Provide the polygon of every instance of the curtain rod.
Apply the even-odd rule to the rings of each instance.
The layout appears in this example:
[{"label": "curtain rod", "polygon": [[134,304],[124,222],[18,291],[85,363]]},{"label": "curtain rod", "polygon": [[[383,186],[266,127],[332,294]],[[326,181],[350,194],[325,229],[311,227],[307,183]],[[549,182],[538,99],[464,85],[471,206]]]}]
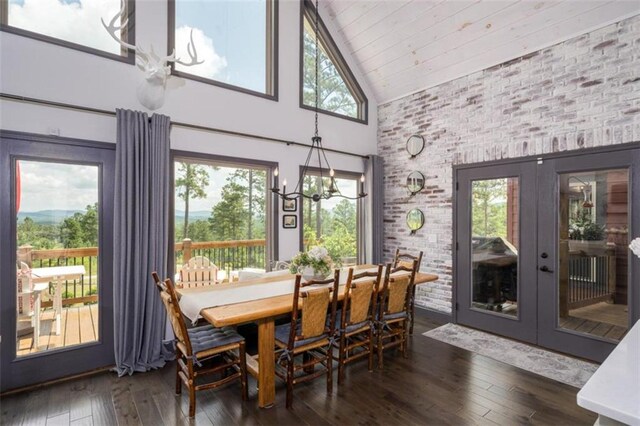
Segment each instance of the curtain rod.
[{"label": "curtain rod", "polygon": [[[302,147],[309,149],[312,145],[299,142],[248,133],[240,132],[218,128],[181,122],[172,121],[170,125],[179,127],[228,135],[238,137],[243,137],[284,144]],[[116,115],[115,111],[101,109],[42,99],[4,93],[0,93],[0,98],[13,101],[37,104],[74,110],[112,116]],[[331,148],[323,148],[325,151],[350,156],[368,159],[369,155],[363,155]]]}]

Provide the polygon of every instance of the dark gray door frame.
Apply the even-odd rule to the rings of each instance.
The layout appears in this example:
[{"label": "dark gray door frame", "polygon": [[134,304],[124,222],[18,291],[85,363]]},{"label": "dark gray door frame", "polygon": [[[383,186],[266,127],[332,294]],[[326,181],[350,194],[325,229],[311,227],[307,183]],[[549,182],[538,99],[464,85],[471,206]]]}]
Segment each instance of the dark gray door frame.
[{"label": "dark gray door frame", "polygon": [[[15,173],[15,158],[39,161],[52,161],[74,164],[98,165],[100,172],[99,183],[100,217],[99,238],[100,256],[99,282],[113,283],[113,271],[112,262],[113,242],[112,238],[114,159],[115,145],[74,139],[6,131],[0,131],[0,241],[0,282],[8,284],[15,283],[16,259],[16,220],[11,218],[15,211],[15,188],[11,180]],[[114,365],[113,338],[113,291],[110,285],[99,286],[99,340],[95,343],[43,352],[16,359],[16,285],[1,285],[0,290],[0,330],[4,338],[0,350],[0,367],[2,371],[0,378],[0,391],[41,383]]]},{"label": "dark gray door frame", "polygon": [[[458,283],[459,276],[458,271],[459,267],[456,247],[459,247],[458,224],[458,211],[459,195],[455,188],[459,187],[458,176],[459,171],[467,169],[533,162],[537,163],[559,159],[573,158],[577,160],[582,156],[623,152],[640,149],[640,141],[593,148],[538,155],[532,155],[524,157],[469,164],[456,165],[452,166],[453,198],[453,230],[452,249],[453,253],[452,274],[452,319],[454,323],[458,323],[458,310],[459,306]],[[640,298],[634,292],[634,296],[629,298],[630,317],[632,321],[640,319]],[[637,184],[629,191],[640,191],[640,172],[639,167],[635,167],[632,176],[630,173],[630,185]],[[636,256],[630,263],[629,269],[630,277],[640,277],[640,261]],[[640,220],[636,220],[632,225],[632,236],[640,235]],[[636,194],[632,207],[634,212],[640,212],[640,197]],[[636,293],[640,293],[640,287],[636,287]],[[637,165],[639,157],[634,157]]]},{"label": "dark gray door frame", "polygon": [[517,177],[519,182],[519,230],[536,231],[536,218],[535,214],[536,196],[535,163],[530,163],[496,165],[458,170],[456,195],[458,199],[456,213],[456,230],[458,239],[456,254],[456,278],[464,285],[456,286],[456,321],[520,340],[535,343],[537,315],[535,276],[536,264],[530,260],[536,254],[536,240],[523,238],[522,232],[518,251],[517,286],[518,314],[516,318],[499,313],[471,308],[472,261],[471,238],[471,181]]},{"label": "dark gray door frame", "polygon": [[[538,330],[538,343],[543,346],[602,362],[616,346],[615,342],[587,334],[558,327],[558,308],[557,273],[559,266],[558,243],[559,239],[557,221],[559,193],[558,174],[565,173],[618,169],[629,169],[628,203],[630,224],[629,237],[640,235],[640,220],[634,220],[640,211],[640,149],[634,150],[613,152],[584,156],[577,162],[569,158],[550,159],[539,164],[540,204],[549,208],[539,210],[538,251],[550,254],[546,261],[539,260],[540,265],[547,266],[553,273],[538,271],[538,302],[542,310],[540,314]],[[635,321],[640,318],[640,289],[634,282],[634,277],[638,277],[640,259],[630,254],[628,268],[628,307],[629,329]]]}]

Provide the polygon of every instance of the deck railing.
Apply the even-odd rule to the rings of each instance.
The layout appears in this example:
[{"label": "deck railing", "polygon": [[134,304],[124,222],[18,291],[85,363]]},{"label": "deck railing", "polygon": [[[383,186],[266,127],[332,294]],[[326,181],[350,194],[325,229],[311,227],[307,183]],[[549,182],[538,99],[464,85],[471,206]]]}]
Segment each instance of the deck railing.
[{"label": "deck railing", "polygon": [[225,270],[228,277],[231,270],[238,270],[246,268],[265,268],[266,262],[266,239],[242,240],[220,241],[194,242],[189,239],[184,239],[182,242],[176,243],[174,251],[175,255],[176,272],[193,257],[198,256],[202,256],[206,257],[221,270]]},{"label": "deck railing", "polygon": [[[26,263],[31,268],[62,266],[81,265],[85,267],[86,273],[82,279],[65,281],[63,287],[63,304],[68,305],[78,303],[89,303],[98,301],[98,248],[94,247],[42,250],[34,250],[32,246],[26,245],[19,248],[17,254],[17,261]],[[177,270],[193,256],[205,256],[222,270],[226,270],[228,274],[232,271],[250,267],[259,268],[264,268],[266,263],[266,239],[246,240],[192,242],[189,238],[175,244],[174,248]],[[42,303],[44,308],[51,305],[51,301]]]}]

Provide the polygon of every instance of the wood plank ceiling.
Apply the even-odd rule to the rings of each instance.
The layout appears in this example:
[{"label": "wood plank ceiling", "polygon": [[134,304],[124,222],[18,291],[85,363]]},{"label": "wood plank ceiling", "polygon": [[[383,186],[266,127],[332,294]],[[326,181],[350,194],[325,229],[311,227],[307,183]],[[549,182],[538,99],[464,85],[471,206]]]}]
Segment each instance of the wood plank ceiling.
[{"label": "wood plank ceiling", "polygon": [[544,48],[620,20],[640,13],[640,0],[381,0],[326,0],[320,2],[321,14],[330,18],[360,68],[380,104],[469,74]]}]

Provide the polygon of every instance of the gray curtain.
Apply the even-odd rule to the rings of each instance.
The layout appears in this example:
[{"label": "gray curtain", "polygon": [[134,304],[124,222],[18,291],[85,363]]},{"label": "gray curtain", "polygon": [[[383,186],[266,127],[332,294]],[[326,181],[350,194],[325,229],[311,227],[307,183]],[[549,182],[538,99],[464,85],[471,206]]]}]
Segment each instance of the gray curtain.
[{"label": "gray curtain", "polygon": [[369,159],[365,160],[366,186],[366,191],[369,195],[363,200],[365,208],[360,231],[362,235],[370,236],[370,238],[361,239],[360,244],[360,252],[363,253],[362,258],[367,262],[378,264],[383,262],[383,248],[384,236],[383,232],[384,200],[384,181],[383,158],[377,155],[369,155]]},{"label": "gray curtain", "polygon": [[149,119],[146,113],[117,109],[117,130],[114,231],[114,338],[116,369],[120,376],[162,367],[165,362],[162,343],[165,335],[166,314],[151,276],[151,271],[157,271],[161,277],[166,277],[168,258],[170,153],[169,142],[170,117],[155,114]]}]

